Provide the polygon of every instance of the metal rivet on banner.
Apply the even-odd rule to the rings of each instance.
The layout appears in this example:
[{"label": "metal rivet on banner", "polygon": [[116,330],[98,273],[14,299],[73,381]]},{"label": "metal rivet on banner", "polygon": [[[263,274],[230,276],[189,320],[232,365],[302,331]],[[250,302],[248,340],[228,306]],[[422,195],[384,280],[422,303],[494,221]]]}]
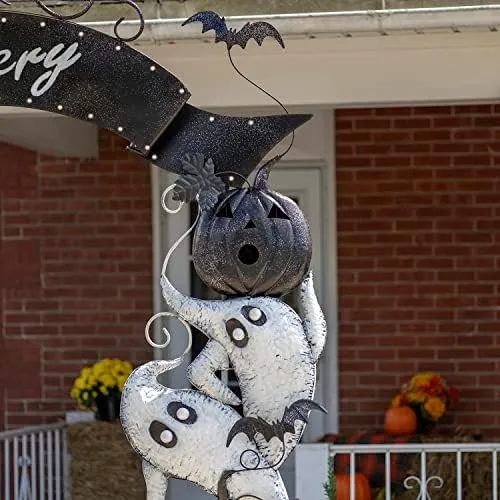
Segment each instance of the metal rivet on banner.
[{"label": "metal rivet on banner", "polygon": [[41,23],[40,21],[40,27],[44,28],[45,26],[46,28],[46,23],[42,21]]},{"label": "metal rivet on banner", "polygon": [[185,92],[185,89],[184,88],[180,88],[179,91],[179,92],[182,96]]},{"label": "metal rivet on banner", "polygon": [[158,156],[155,154],[152,155],[152,160],[155,161],[158,159]]},{"label": "metal rivet on banner", "polygon": [[3,17],[1,20],[2,23],[6,23],[7,22],[7,18]]},{"label": "metal rivet on banner", "polygon": [[145,150],[148,151],[150,150],[150,146],[149,145],[145,145]]},{"label": "metal rivet on banner", "polygon": [[250,119],[248,122],[249,125],[252,126],[253,126],[255,122],[253,121],[255,120]]},{"label": "metal rivet on banner", "polygon": [[26,102],[29,104],[31,104],[33,102],[31,98],[28,98]]},{"label": "metal rivet on banner", "polygon": [[152,71],[155,71],[156,69],[156,68],[154,65],[150,67],[151,72]]},{"label": "metal rivet on banner", "polygon": [[63,106],[62,105],[58,105],[57,108],[60,112],[63,108]]},{"label": "metal rivet on banner", "polygon": [[215,121],[215,117],[211,116],[210,116],[209,120],[210,122],[214,122]]},{"label": "metal rivet on banner", "polygon": [[78,35],[80,38],[84,36],[84,33],[80,31],[78,34]]},{"label": "metal rivet on banner", "polygon": [[92,120],[94,117],[95,116],[91,113],[88,114],[88,119]]},{"label": "metal rivet on banner", "polygon": [[122,126],[120,126],[117,128],[118,132],[123,132],[123,130],[124,130]]},{"label": "metal rivet on banner", "polygon": [[232,176],[229,176],[229,182],[233,182],[235,180],[234,176],[230,175]]},{"label": "metal rivet on banner", "polygon": [[121,50],[121,46],[119,45],[118,45],[115,47],[116,51],[120,51]]}]

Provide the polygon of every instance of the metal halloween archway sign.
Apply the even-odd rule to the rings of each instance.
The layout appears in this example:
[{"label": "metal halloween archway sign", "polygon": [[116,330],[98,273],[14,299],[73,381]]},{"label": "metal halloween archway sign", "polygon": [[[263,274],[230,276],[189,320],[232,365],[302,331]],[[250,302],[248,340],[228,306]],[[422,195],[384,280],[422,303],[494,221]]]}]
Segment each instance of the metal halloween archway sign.
[{"label": "metal halloween archway sign", "polygon": [[[246,177],[268,152],[295,129],[309,119],[308,115],[283,115],[262,117],[253,119],[216,115],[187,104],[190,94],[187,86],[167,70],[130,46],[124,41],[63,19],[3,10],[0,14],[0,105],[39,109],[94,123],[101,127],[115,132],[130,142],[130,148],[159,166],[174,172],[182,173],[182,158],[186,151],[197,152],[213,159],[217,172],[234,170]],[[239,178],[234,180],[234,185],[242,184]],[[225,144],[224,151],[220,146],[222,140]]]},{"label": "metal halloween archway sign", "polygon": [[[115,26],[115,38],[71,22],[92,7],[93,0],[78,14],[63,17],[38,0],[34,0],[48,15],[44,16],[0,10],[0,105],[43,110],[90,122],[128,139],[130,149],[158,166],[179,174],[179,179],[162,194],[162,205],[168,213],[177,213],[187,201],[198,203],[198,217],[192,228],[178,240],[166,255],[160,281],[165,301],[173,312],[152,316],[145,328],[147,342],[156,347],[166,347],[171,336],[165,328],[166,341],[159,346],[150,336],[151,325],[166,316],[175,315],[187,328],[189,341],[184,355],[172,361],[152,361],[137,368],[130,376],[121,393],[121,422],[128,440],[142,460],[149,500],[164,500],[170,477],[189,480],[222,500],[289,500],[278,470],[300,440],[311,410],[325,410],[314,400],[317,363],[325,345],[326,326],[309,271],[312,248],[307,221],[294,201],[272,191],[267,182],[270,172],[289,149],[258,169],[253,186],[247,179],[268,152],[312,116],[289,114],[284,106],[268,93],[287,113],[272,116],[234,117],[210,113],[190,105],[188,85],[126,43],[140,36],[145,23],[138,7],[130,0],[125,1],[140,14],[140,28],[135,38],[124,40],[118,34],[119,20]],[[207,285],[226,296],[224,300],[201,301],[181,294],[169,280],[166,271],[171,254],[195,228],[193,251],[196,271]],[[201,22],[203,32],[215,30],[215,41],[225,43],[230,61],[239,75],[263,90],[242,74],[232,61],[231,50],[238,45],[243,50],[251,39],[260,45],[269,37],[284,47],[283,39],[273,26],[263,22],[249,23],[238,31],[227,27],[225,19],[212,12],[200,12],[184,23]],[[187,374],[195,390],[173,390],[159,383],[156,377],[179,366],[191,347],[191,326],[203,331],[209,340],[204,350],[192,363]],[[233,367],[241,388],[241,398],[224,385],[215,373]],[[282,300],[282,296],[298,287],[301,317]],[[177,210],[169,209],[168,195],[179,202]],[[241,404],[243,415],[232,408]]]}]

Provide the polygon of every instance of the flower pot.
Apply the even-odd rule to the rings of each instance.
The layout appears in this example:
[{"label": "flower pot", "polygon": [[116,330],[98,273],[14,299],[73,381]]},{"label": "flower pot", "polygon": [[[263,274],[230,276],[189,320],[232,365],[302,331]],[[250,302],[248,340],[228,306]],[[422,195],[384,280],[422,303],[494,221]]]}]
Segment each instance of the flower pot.
[{"label": "flower pot", "polygon": [[101,395],[97,396],[96,401],[96,409],[95,416],[96,420],[105,421],[112,421],[118,419],[120,415],[120,395],[117,393],[113,393],[107,396]]},{"label": "flower pot", "polygon": [[416,433],[419,434],[429,434],[433,432],[436,428],[437,423],[429,420],[420,415],[417,415],[417,426]]}]

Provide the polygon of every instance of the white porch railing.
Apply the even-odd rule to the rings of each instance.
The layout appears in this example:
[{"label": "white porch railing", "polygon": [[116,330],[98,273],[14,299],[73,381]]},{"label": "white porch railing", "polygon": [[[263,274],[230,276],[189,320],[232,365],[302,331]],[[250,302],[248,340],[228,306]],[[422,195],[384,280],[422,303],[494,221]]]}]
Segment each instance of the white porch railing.
[{"label": "white porch railing", "polygon": [[0,499],[5,500],[65,500],[66,482],[66,427],[64,423],[23,428],[10,431],[0,432],[0,445],[1,449],[0,458]]},{"label": "white porch railing", "polygon": [[[296,453],[296,500],[328,500],[324,487],[328,480],[329,469],[338,455],[342,455],[344,460],[348,461],[348,472],[350,476],[350,500],[356,500],[355,489],[356,478],[353,472],[358,458],[363,455],[370,455],[380,457],[384,476],[381,499],[386,500],[393,500],[399,497],[393,490],[398,486],[399,494],[412,490],[414,500],[467,500],[471,495],[464,495],[464,458],[470,459],[471,454],[482,454],[484,460],[488,460],[491,474],[488,484],[482,484],[481,500],[500,500],[498,470],[498,461],[500,449],[500,443],[442,443],[359,445],[340,445],[314,444],[298,445]],[[428,458],[437,454],[454,454],[453,466],[454,470],[450,477],[440,477],[429,467]],[[415,470],[404,471],[402,477],[394,474],[390,460],[396,455],[410,455],[414,458],[413,462],[418,464]],[[447,487],[455,492],[455,497],[442,493]],[[395,476],[399,479],[401,484],[395,484]]]}]

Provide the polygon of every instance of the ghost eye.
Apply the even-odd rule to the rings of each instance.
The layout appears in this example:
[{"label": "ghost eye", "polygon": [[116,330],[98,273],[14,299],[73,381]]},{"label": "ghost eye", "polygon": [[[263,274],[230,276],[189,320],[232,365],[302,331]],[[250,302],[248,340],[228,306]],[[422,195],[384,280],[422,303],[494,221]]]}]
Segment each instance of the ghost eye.
[{"label": "ghost eye", "polygon": [[156,442],[161,446],[168,448],[173,448],[177,443],[177,437],[175,433],[165,425],[158,421],[153,421],[150,426],[149,431],[152,438]]},{"label": "ghost eye", "polygon": [[233,218],[233,214],[231,208],[229,200],[228,202],[224,203],[222,207],[220,207],[216,215],[217,217],[228,218]]},{"label": "ghost eye", "polygon": [[242,348],[246,347],[248,343],[248,334],[244,326],[241,322],[236,319],[231,319],[226,322],[226,330],[231,340],[237,347]]},{"label": "ghost eye", "polygon": [[273,205],[268,215],[268,218],[273,219],[282,219],[289,220],[289,218],[286,214],[278,205],[274,204]]},{"label": "ghost eye", "polygon": [[180,402],[172,402],[167,406],[167,411],[171,417],[184,424],[191,425],[195,423],[197,419],[197,415],[196,411],[192,408]]},{"label": "ghost eye", "polygon": [[254,324],[258,326],[262,326],[267,322],[267,318],[264,312],[258,308],[251,306],[244,306],[241,311],[244,317],[249,321]]}]

